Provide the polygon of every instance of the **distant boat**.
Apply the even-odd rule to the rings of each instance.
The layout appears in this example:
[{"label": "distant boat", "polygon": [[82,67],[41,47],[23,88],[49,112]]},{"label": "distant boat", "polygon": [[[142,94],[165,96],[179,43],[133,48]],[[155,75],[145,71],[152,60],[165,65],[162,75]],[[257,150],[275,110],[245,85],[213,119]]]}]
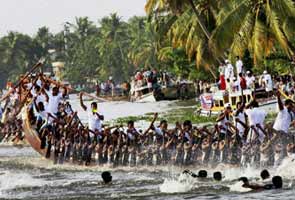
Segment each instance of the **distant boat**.
[{"label": "distant boat", "polygon": [[[236,109],[236,106],[238,102],[242,102],[243,97],[244,99],[245,104],[246,104],[250,103],[253,98],[253,91],[249,89],[245,89],[247,90],[243,90],[243,94],[241,91],[235,92],[230,92],[230,93],[224,90],[219,90],[215,92],[211,93],[205,93],[201,95],[199,100],[200,100],[201,105],[196,112],[199,115],[204,116],[219,115],[224,109],[224,105],[229,102],[232,108],[232,109]],[[272,105],[277,103],[277,99],[275,97],[271,97],[267,98],[266,93],[264,89],[257,89],[255,92],[255,97],[261,107]]]}]

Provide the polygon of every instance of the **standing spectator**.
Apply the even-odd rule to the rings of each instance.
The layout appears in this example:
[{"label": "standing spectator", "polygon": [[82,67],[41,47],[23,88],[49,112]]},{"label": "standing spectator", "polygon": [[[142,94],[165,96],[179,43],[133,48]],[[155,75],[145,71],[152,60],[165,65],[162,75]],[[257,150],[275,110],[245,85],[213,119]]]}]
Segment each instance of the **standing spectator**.
[{"label": "standing spectator", "polygon": [[236,64],[236,69],[237,75],[238,75],[243,72],[243,63],[239,56],[237,56],[236,59],[237,59]]}]

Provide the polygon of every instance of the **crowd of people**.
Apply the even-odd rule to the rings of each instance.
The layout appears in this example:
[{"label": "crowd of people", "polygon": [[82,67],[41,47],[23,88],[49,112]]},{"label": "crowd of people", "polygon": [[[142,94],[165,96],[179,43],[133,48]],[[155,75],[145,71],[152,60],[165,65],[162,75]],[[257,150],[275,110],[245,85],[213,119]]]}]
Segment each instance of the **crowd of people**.
[{"label": "crowd of people", "polygon": [[[65,98],[67,94],[67,88],[40,73],[40,74],[24,79],[18,88],[11,88],[3,112],[1,107],[1,133],[5,141],[12,137],[17,141],[23,139],[24,135],[22,131],[22,121],[18,114],[26,103],[31,126],[36,130],[41,141],[40,149],[46,150],[46,158],[53,158],[55,163],[71,162],[88,165],[109,163],[114,166],[161,165],[169,164],[182,165],[206,165],[215,166],[221,163],[239,166],[253,165],[262,166],[277,166],[286,157],[291,157],[295,155],[294,136],[289,133],[289,128],[295,124],[294,119],[295,110],[293,101],[287,98],[283,104],[280,92],[277,92],[278,108],[278,113],[274,123],[266,123],[265,119],[267,114],[259,105],[255,98],[247,105],[242,101],[237,104],[237,109],[233,111],[230,104],[226,104],[223,111],[217,119],[216,124],[212,127],[198,127],[193,125],[191,121],[187,120],[182,123],[178,122],[173,127],[165,120],[161,120],[157,125],[158,116],[157,112],[147,130],[140,130],[135,127],[134,121],[130,121],[125,125],[109,127],[103,124],[104,116],[100,113],[98,104],[94,102],[86,106],[83,100],[84,93],[80,92],[80,104],[84,111],[88,112],[88,124],[83,124],[78,117],[78,113],[73,110],[70,104]],[[293,89],[285,84],[285,91]],[[287,80],[281,80],[282,84]]]},{"label": "crowd of people", "polygon": [[[282,91],[294,99],[295,83],[295,77],[288,74],[284,75],[273,75],[269,74],[265,69],[261,75],[256,75],[250,70],[246,70],[243,65],[243,62],[238,55],[236,58],[235,68],[229,60],[224,60],[219,67],[219,78],[216,83],[217,87],[216,88],[220,90],[226,90],[229,92],[236,92],[247,89],[255,90],[256,89],[264,89],[269,95],[273,94],[273,90],[280,90]],[[207,84],[199,86],[203,91],[204,93],[215,87],[209,86],[207,82]]]}]

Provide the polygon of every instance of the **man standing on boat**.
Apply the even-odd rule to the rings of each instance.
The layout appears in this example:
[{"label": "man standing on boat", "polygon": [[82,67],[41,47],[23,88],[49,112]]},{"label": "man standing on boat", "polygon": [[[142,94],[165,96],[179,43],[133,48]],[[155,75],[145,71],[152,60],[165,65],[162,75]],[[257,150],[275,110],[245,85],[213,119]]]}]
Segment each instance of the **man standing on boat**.
[{"label": "man standing on boat", "polygon": [[265,70],[263,73],[262,78],[262,84],[265,89],[266,93],[267,92],[268,96],[268,98],[273,90],[273,84],[272,79],[270,74],[267,74],[269,73]]},{"label": "man standing on boat", "polygon": [[225,70],[225,79],[232,79],[234,76],[234,70],[232,65],[229,60],[225,60],[226,67]]},{"label": "man standing on boat", "polygon": [[237,58],[236,64],[236,68],[237,76],[241,73],[243,73],[243,63],[239,56],[235,57]]},{"label": "man standing on boat", "polygon": [[88,109],[86,105],[84,104],[83,99],[83,92],[81,92],[80,95],[80,104],[84,111],[88,111],[88,121],[89,135],[91,139],[92,140],[93,140],[95,135],[93,134],[98,131],[99,131],[100,134],[102,131],[102,121],[104,120],[104,116],[100,114],[99,115],[97,103],[96,102],[92,102],[91,105],[92,106]]},{"label": "man standing on boat", "polygon": [[276,132],[278,132],[283,146],[286,147],[288,142],[289,142],[290,138],[288,134],[289,128],[290,126],[295,124],[294,118],[295,120],[294,112],[294,108],[292,100],[288,99],[285,100],[285,105],[283,105],[283,103],[281,99],[281,94],[278,90],[277,94],[278,106],[279,111],[276,119],[274,123],[273,128]]},{"label": "man standing on boat", "polygon": [[250,89],[254,89],[255,87],[255,78],[253,74],[251,73],[253,72],[247,71],[246,82],[247,88]]}]

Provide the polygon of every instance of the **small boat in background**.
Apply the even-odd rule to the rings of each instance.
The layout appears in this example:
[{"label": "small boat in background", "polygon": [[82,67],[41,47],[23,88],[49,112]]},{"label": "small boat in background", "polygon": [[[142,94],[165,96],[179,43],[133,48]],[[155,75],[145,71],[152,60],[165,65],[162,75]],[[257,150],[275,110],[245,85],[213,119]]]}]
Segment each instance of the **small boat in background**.
[{"label": "small boat in background", "polygon": [[247,104],[251,102],[251,101],[254,97],[255,94],[255,98],[258,102],[261,107],[271,105],[277,104],[277,100],[274,96],[268,97],[267,94],[264,89],[257,89],[255,92],[249,89],[244,90],[236,92],[229,92],[225,90],[217,90],[216,92],[210,93],[205,93],[201,95],[199,100],[200,100],[201,105],[196,112],[199,115],[204,116],[219,115],[224,109],[224,105],[228,103],[231,105],[232,109],[236,109],[236,106],[238,102],[242,102],[243,98],[246,105]]}]

